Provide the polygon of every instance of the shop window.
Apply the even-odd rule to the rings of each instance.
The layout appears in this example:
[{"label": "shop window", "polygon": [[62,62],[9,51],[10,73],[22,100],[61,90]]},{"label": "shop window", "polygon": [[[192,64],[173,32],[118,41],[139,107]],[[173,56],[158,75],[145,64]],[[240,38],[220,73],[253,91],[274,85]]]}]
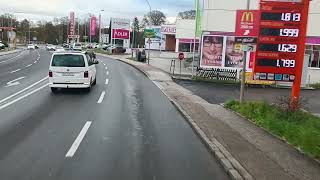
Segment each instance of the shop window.
[{"label": "shop window", "polygon": [[[192,43],[180,43],[179,46],[179,52],[193,52],[194,44]],[[197,42],[196,47],[196,51],[198,51],[199,45]]]},{"label": "shop window", "polygon": [[306,49],[305,53],[310,55],[309,63],[309,67],[320,68],[320,45],[306,45]]}]

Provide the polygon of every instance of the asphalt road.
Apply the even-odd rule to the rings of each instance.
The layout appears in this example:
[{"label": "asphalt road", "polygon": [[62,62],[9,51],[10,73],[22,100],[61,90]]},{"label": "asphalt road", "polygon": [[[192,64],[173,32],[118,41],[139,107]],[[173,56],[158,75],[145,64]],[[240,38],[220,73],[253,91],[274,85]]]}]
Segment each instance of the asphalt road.
[{"label": "asphalt road", "polygon": [[108,58],[98,57],[101,63],[97,67],[97,85],[88,93],[78,90],[65,90],[53,95],[47,85],[47,76],[50,53],[42,49],[34,51],[26,51],[0,57],[0,180],[7,180],[86,180],[90,179],[97,180],[103,179],[116,180],[189,180],[229,179],[223,169],[180,114],[155,85],[137,70],[130,66]]},{"label": "asphalt road", "polygon": [[[185,80],[176,80],[175,82],[188,89],[197,95],[201,97],[210,103],[215,104],[225,103],[229,100],[235,99],[239,99],[240,93],[240,88],[238,85],[228,84],[230,85],[205,82],[201,82]],[[266,101],[272,103],[280,103],[279,99],[282,97],[291,97],[291,89],[268,88],[254,87],[246,87],[245,92],[245,100],[262,101]],[[303,108],[315,114],[320,114],[320,90],[301,90],[301,96],[303,104]]]}]

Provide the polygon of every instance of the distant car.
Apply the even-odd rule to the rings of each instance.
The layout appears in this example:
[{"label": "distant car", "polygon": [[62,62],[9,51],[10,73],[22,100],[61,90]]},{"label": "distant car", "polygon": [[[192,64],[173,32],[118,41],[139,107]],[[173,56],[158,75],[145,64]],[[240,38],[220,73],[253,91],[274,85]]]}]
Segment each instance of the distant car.
[{"label": "distant car", "polygon": [[5,45],[2,43],[0,43],[0,49],[5,49]]},{"label": "distant car", "polygon": [[49,86],[54,94],[58,91],[58,88],[84,88],[88,91],[90,91],[91,87],[96,84],[96,75],[97,73],[95,64],[98,64],[98,61],[90,57],[88,53],[78,52],[65,52],[61,53],[54,53],[52,56],[49,68]]},{"label": "distant car", "polygon": [[36,44],[34,44],[36,50],[37,49],[40,47]]},{"label": "distant car", "polygon": [[72,47],[73,50],[78,51],[82,51],[82,45],[79,43],[74,43]]},{"label": "distant car", "polygon": [[126,49],[121,46],[115,45],[113,45],[109,47],[108,48],[107,50],[112,53],[125,53],[126,51]]},{"label": "distant car", "polygon": [[56,46],[49,44],[48,44],[46,48],[48,51],[55,51],[56,50]]},{"label": "distant car", "polygon": [[110,44],[103,44],[102,47],[103,50],[106,50],[113,45]]},{"label": "distant car", "polygon": [[95,48],[94,47],[94,45],[92,44],[87,44],[86,48],[91,49]]},{"label": "distant car", "polygon": [[64,52],[65,50],[65,49],[61,47],[57,47],[59,48],[56,48],[55,52]]},{"label": "distant car", "polygon": [[27,48],[28,50],[32,50],[36,49],[34,44],[28,44]]}]

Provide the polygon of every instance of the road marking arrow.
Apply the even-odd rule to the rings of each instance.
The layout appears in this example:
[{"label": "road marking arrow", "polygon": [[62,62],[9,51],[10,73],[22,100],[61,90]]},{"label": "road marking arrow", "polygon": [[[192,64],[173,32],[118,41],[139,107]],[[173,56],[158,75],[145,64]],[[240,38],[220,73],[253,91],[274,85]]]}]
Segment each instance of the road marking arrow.
[{"label": "road marking arrow", "polygon": [[20,84],[20,82],[17,82],[20,80],[26,78],[24,77],[20,77],[16,79],[8,82],[7,84],[8,85],[4,87],[10,87],[15,86]]}]

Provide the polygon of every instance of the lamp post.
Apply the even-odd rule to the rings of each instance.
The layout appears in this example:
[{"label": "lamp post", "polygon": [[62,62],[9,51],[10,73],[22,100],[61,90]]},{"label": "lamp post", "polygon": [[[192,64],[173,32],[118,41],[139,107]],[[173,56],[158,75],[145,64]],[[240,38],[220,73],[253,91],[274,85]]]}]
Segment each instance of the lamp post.
[{"label": "lamp post", "polygon": [[104,10],[100,10],[99,15],[99,42],[101,45],[101,12],[105,11]]},{"label": "lamp post", "polygon": [[[149,42],[148,55],[148,66],[150,62],[150,51],[151,41],[149,37],[148,44]],[[150,4],[148,0],[146,0],[147,3],[149,7],[149,16],[151,16],[152,9]],[[149,24],[150,26],[150,21]]]}]

